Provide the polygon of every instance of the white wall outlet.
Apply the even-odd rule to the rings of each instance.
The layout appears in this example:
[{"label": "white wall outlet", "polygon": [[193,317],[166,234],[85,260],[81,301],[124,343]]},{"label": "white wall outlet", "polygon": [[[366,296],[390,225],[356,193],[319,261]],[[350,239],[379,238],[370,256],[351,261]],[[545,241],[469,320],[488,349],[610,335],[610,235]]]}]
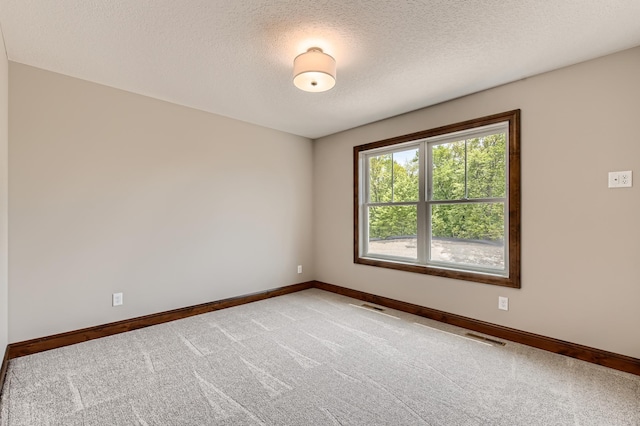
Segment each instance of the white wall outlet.
[{"label": "white wall outlet", "polygon": [[509,307],[509,302],[507,297],[505,297],[499,296],[498,301],[498,309],[508,311]]},{"label": "white wall outlet", "polygon": [[631,187],[632,185],[632,171],[622,171],[624,172],[619,172],[619,185],[622,187]]},{"label": "white wall outlet", "polygon": [[302,267],[302,265],[298,265],[297,268],[297,273],[300,274],[303,272]]},{"label": "white wall outlet", "polygon": [[608,177],[608,187],[611,188],[632,187],[632,171],[620,171],[618,172],[609,172]]},{"label": "white wall outlet", "polygon": [[123,293],[113,293],[112,298],[112,306],[118,306],[123,305]]}]

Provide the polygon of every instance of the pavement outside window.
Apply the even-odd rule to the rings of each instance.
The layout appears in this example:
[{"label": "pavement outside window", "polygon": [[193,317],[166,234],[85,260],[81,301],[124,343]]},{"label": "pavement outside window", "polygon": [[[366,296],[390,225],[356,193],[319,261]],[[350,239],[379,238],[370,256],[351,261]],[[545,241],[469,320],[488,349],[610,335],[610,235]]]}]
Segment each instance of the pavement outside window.
[{"label": "pavement outside window", "polygon": [[[455,239],[438,239],[434,238],[432,241],[431,252],[431,260],[481,266],[499,269],[504,269],[504,247],[503,243],[492,243]],[[416,238],[404,238],[397,239],[373,240],[369,242],[369,252],[375,254],[404,257],[417,259]]]}]

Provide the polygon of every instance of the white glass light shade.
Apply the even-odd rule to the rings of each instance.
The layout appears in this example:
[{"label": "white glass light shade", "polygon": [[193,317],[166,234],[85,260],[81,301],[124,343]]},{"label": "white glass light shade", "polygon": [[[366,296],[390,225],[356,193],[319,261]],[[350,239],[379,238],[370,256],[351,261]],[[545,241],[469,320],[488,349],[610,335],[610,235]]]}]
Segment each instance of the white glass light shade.
[{"label": "white glass light shade", "polygon": [[311,92],[321,92],[326,91],[334,87],[336,80],[336,62],[334,58],[326,54],[319,48],[311,48],[306,52],[297,56],[294,60],[294,85],[301,90]]}]

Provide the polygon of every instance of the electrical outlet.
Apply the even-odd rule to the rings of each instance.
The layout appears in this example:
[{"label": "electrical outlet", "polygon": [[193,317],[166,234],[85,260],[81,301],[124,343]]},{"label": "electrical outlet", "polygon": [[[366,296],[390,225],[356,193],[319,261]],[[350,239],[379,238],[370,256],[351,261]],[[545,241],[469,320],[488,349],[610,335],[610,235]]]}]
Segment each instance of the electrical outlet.
[{"label": "electrical outlet", "polygon": [[112,306],[118,306],[123,305],[123,293],[114,293],[112,296]]},{"label": "electrical outlet", "polygon": [[632,171],[621,171],[619,172],[609,172],[608,177],[608,187],[611,188],[632,187]]},{"label": "electrical outlet", "polygon": [[297,273],[300,274],[303,272],[302,267],[302,265],[298,265],[297,268]]},{"label": "electrical outlet", "polygon": [[508,304],[509,306],[508,298],[506,297],[499,296],[498,301],[498,309],[508,311],[509,307]]},{"label": "electrical outlet", "polygon": [[631,187],[632,185],[632,171],[622,171],[624,172],[619,172],[619,185],[622,187]]}]

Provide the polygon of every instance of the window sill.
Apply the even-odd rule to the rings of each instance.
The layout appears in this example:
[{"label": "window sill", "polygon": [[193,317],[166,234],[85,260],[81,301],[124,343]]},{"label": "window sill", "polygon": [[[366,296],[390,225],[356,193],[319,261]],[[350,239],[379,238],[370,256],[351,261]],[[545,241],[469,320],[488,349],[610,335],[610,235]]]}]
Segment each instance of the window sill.
[{"label": "window sill", "polygon": [[519,271],[510,271],[510,276],[506,277],[499,275],[494,275],[487,273],[480,273],[428,266],[399,262],[401,261],[391,261],[373,258],[363,257],[355,257],[354,263],[391,269],[437,276],[462,280],[514,288],[520,288],[520,276]]}]

